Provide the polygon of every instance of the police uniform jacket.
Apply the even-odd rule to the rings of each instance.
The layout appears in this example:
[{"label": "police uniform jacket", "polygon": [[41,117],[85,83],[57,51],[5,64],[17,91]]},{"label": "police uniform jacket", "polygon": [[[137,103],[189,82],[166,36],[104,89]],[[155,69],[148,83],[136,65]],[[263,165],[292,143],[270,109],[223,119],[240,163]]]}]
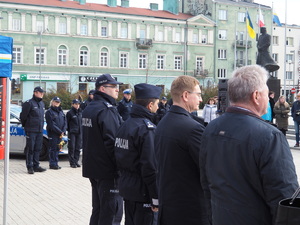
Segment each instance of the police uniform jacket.
[{"label": "police uniform jacket", "polygon": [[291,197],[298,186],[297,178],[291,152],[285,136],[276,128],[249,111],[234,107],[229,107],[223,115],[209,123],[204,132],[203,137],[203,144],[200,151],[201,181],[205,192],[205,196],[210,200],[211,206],[213,224],[222,225],[270,225],[275,223],[275,218],[278,204],[280,200]]},{"label": "police uniform jacket", "polygon": [[33,97],[22,104],[22,111],[20,115],[21,122],[26,132],[43,132],[44,120],[44,113],[45,107],[42,98],[39,98],[33,95]]},{"label": "police uniform jacket", "polygon": [[114,152],[115,135],[122,122],[122,119],[117,111],[115,99],[108,95],[97,90],[94,94],[94,99],[85,109],[82,116],[83,134],[83,176],[85,177],[97,179],[111,179],[117,177],[117,171]]},{"label": "police uniform jacket", "polygon": [[153,203],[153,205],[158,205],[157,201],[156,168],[156,163],[154,149],[154,134],[156,126],[151,122],[154,114],[150,113],[148,109],[140,105],[133,104],[132,111],[129,119],[124,122],[116,134],[115,149],[115,153],[117,165],[121,173],[119,184],[119,188],[120,194],[124,199],[138,202]]},{"label": "police uniform jacket", "polygon": [[181,225],[185,224],[192,225],[199,225],[208,224],[208,216],[205,208],[204,195],[200,181],[199,158],[199,152],[201,143],[201,139],[204,127],[199,122],[192,118],[189,112],[178,106],[172,105],[168,112],[158,124],[155,134],[155,149],[157,158],[158,172],[159,217],[158,220],[160,224],[167,225]]},{"label": "police uniform jacket", "polygon": [[78,134],[82,133],[82,111],[79,107],[79,109],[77,109],[73,107],[67,112],[66,116],[67,122],[67,130],[69,133]]},{"label": "police uniform jacket", "polygon": [[129,101],[124,97],[119,103],[117,108],[118,108],[119,113],[124,121],[128,119],[130,115],[131,110],[133,105],[133,103],[130,99]]},{"label": "police uniform jacket", "polygon": [[63,112],[61,106],[57,107],[52,106],[46,111],[45,116],[47,124],[47,130],[48,136],[61,136],[61,134],[66,132],[67,125],[66,122],[65,114]]}]

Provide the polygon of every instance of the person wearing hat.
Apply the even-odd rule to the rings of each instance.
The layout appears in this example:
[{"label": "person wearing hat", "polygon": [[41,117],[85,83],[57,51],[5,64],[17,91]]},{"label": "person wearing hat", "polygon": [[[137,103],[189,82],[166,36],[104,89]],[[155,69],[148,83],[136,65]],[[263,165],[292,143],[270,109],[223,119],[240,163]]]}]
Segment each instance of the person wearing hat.
[{"label": "person wearing hat", "polygon": [[23,103],[21,112],[20,117],[23,128],[24,127],[26,135],[26,164],[27,170],[29,174],[34,174],[34,172],[43,172],[47,169],[40,167],[39,162],[39,158],[40,152],[42,148],[43,137],[44,115],[45,106],[42,100],[44,94],[44,90],[39,86],[34,88],[33,94],[32,98]]},{"label": "person wearing hat", "polygon": [[201,137],[204,130],[204,126],[193,118],[191,112],[196,111],[202,101],[201,92],[198,80],[190,76],[179,76],[172,82],[171,89],[173,104],[168,112],[158,124],[155,135],[155,145],[156,157],[158,166],[157,170],[159,199],[159,208],[158,223],[162,224],[183,225],[181,224],[196,225],[205,225],[209,224],[207,211],[205,206],[204,195],[200,181],[200,171],[198,154],[201,144]]},{"label": "person wearing hat", "polygon": [[89,178],[92,188],[92,213],[89,224],[105,225],[112,224],[120,224],[123,212],[123,202],[122,198],[119,194],[117,183],[118,183],[118,171],[116,166],[116,162],[114,154],[114,149],[115,135],[122,122],[122,118],[120,116],[116,107],[116,99],[118,98],[119,84],[123,84],[117,81],[109,74],[103,74],[98,77],[95,84],[96,91],[95,91],[93,100],[85,109],[82,116],[83,136],[83,155],[82,159],[83,173],[83,177]]},{"label": "person wearing hat", "polygon": [[123,98],[119,103],[117,108],[119,112],[119,113],[124,121],[126,121],[128,118],[130,114],[132,108],[133,102],[131,101],[131,97],[132,89],[125,89],[123,92]]},{"label": "person wearing hat", "polygon": [[154,124],[155,114],[158,108],[159,97],[162,91],[161,87],[148,84],[142,83],[134,86],[136,98],[135,105],[134,103],[129,117],[122,125],[119,129],[116,135],[115,148],[115,153],[117,165],[120,172],[119,191],[125,202],[125,224],[136,225],[153,225],[154,213],[158,211],[158,197],[156,179],[156,164],[154,148],[154,133],[157,126]]},{"label": "person wearing hat", "polygon": [[80,107],[82,111],[85,109],[88,104],[92,101],[94,96],[95,90],[90,90],[88,95],[89,95],[88,99],[80,104]]},{"label": "person wearing hat", "polygon": [[68,150],[69,162],[71,167],[74,168],[80,167],[79,161],[80,151],[80,150],[82,146],[82,111],[80,108],[80,102],[77,98],[72,101],[72,108],[67,112],[66,117],[67,122],[68,140],[69,138],[68,145]]},{"label": "person wearing hat", "polygon": [[57,170],[62,168],[58,165],[58,156],[60,148],[59,149],[59,144],[62,140],[62,137],[66,131],[67,126],[65,114],[64,114],[62,109],[60,105],[61,101],[59,97],[55,96],[51,101],[50,104],[50,108],[46,111],[45,116],[47,124],[47,131],[49,139],[49,165],[50,169],[52,169]]},{"label": "person wearing hat", "polygon": [[156,122],[157,123],[162,119],[165,114],[169,111],[170,107],[167,102],[167,99],[164,95],[161,99],[160,103],[158,104],[158,108],[159,107],[157,111]]}]

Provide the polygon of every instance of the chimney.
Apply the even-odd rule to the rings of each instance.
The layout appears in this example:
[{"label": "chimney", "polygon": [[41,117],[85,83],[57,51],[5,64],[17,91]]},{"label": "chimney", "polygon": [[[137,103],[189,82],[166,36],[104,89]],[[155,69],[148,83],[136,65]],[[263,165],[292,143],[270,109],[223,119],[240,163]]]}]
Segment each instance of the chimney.
[{"label": "chimney", "polygon": [[128,8],[129,6],[129,0],[121,0],[121,7]]},{"label": "chimney", "polygon": [[86,4],[86,0],[79,0],[79,4],[81,5],[85,5]]},{"label": "chimney", "polygon": [[153,11],[158,11],[158,4],[156,3],[150,3],[150,9]]},{"label": "chimney", "polygon": [[107,5],[110,7],[117,7],[117,0],[107,0]]},{"label": "chimney", "polygon": [[178,0],[167,0],[169,1],[164,1],[163,4],[163,10],[167,11],[173,14],[178,15],[179,9],[179,4]]}]

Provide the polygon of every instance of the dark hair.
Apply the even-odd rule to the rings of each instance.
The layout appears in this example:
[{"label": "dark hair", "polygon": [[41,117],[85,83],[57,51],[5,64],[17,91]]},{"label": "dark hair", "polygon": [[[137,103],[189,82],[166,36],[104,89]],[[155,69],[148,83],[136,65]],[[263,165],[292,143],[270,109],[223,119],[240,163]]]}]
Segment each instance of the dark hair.
[{"label": "dark hair", "polygon": [[210,104],[208,103],[212,100],[214,103],[215,105],[216,103],[214,97],[212,97],[208,99],[206,103],[206,104]]},{"label": "dark hair", "polygon": [[146,107],[148,106],[150,102],[153,102],[154,103],[157,99],[152,98],[154,99],[136,99],[135,102],[136,104]]}]

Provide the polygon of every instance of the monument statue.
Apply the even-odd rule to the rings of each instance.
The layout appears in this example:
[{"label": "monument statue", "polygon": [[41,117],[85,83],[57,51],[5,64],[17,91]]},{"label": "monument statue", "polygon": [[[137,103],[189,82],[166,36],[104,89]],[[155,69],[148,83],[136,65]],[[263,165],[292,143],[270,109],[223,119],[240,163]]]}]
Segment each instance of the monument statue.
[{"label": "monument statue", "polygon": [[261,27],[260,32],[261,32],[261,36],[260,34],[257,44],[258,52],[256,63],[256,64],[260,65],[270,72],[273,72],[279,69],[279,67],[276,63],[271,56],[269,52],[269,47],[271,43],[271,37],[268,33],[267,35],[266,29],[265,27]]}]

